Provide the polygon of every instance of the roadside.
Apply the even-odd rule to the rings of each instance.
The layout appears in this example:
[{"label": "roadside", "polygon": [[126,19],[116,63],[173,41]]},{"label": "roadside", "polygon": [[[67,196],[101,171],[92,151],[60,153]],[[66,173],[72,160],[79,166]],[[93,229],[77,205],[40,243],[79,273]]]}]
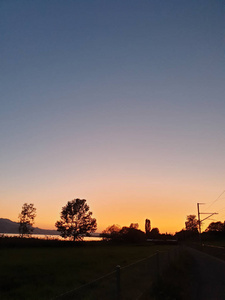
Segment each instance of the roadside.
[{"label": "roadside", "polygon": [[171,260],[169,265],[164,269],[156,280],[154,280],[148,290],[142,296],[139,300],[186,300],[195,299],[191,296],[193,296],[195,289],[193,286],[194,263],[195,265],[194,260],[191,254],[187,250],[182,247],[179,247],[175,257]]},{"label": "roadside", "polygon": [[195,249],[188,247],[180,247],[180,251],[176,258],[164,271],[158,279],[159,280],[154,281],[149,289],[140,299],[143,300],[206,300],[225,300],[225,261]]},{"label": "roadside", "polygon": [[195,283],[193,291],[193,299],[204,300],[225,300],[225,262],[222,260],[205,253],[192,248],[187,248],[187,250],[192,256],[194,260],[195,275],[194,277]]}]

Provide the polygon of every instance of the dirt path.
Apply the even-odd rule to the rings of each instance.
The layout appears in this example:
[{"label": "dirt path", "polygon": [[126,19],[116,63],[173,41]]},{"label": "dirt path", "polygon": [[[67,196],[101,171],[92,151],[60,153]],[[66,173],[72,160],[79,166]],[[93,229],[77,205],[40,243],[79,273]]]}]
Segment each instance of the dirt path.
[{"label": "dirt path", "polygon": [[187,248],[188,252],[193,256],[195,262],[194,275],[193,273],[192,295],[193,295],[192,300],[225,300],[225,262],[219,259],[202,252],[196,250],[191,248]]}]

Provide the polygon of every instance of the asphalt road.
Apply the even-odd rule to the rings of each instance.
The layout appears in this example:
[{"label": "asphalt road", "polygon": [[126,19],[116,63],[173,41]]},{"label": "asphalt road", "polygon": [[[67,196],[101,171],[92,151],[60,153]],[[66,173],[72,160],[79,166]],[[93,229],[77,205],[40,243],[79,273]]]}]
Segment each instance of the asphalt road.
[{"label": "asphalt road", "polygon": [[191,295],[192,293],[192,300],[225,300],[225,261],[219,259],[202,252],[196,250],[191,248],[187,248],[188,252],[193,256],[195,262]]}]

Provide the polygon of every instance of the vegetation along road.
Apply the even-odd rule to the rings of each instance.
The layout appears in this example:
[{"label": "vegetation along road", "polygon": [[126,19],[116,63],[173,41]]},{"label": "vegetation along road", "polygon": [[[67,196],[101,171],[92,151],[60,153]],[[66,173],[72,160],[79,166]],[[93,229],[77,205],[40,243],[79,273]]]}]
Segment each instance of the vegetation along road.
[{"label": "vegetation along road", "polygon": [[192,292],[193,296],[192,299],[205,300],[225,300],[225,262],[222,260],[207,254],[191,248],[188,248],[188,252],[191,254],[194,259],[195,263],[194,269],[195,277],[192,284]]}]

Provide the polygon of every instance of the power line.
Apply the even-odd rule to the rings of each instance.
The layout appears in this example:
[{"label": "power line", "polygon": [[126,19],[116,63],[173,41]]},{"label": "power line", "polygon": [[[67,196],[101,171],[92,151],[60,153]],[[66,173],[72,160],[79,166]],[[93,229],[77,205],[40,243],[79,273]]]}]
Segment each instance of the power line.
[{"label": "power line", "polygon": [[222,215],[220,218],[220,220],[221,222],[224,217],[225,219],[225,215]]},{"label": "power line", "polygon": [[218,200],[219,200],[220,197],[224,194],[225,190],[210,204],[207,208],[208,209]]},{"label": "power line", "polygon": [[[198,218],[199,232],[200,245],[202,245],[201,236],[201,226],[203,221],[218,213],[202,213],[200,212],[200,208],[199,206],[205,203],[197,203]],[[201,220],[201,215],[204,215],[202,214],[207,215],[208,215],[208,216]]]},{"label": "power line", "polygon": [[217,209],[218,212],[224,211],[225,209],[225,207],[224,207],[220,209]]}]

